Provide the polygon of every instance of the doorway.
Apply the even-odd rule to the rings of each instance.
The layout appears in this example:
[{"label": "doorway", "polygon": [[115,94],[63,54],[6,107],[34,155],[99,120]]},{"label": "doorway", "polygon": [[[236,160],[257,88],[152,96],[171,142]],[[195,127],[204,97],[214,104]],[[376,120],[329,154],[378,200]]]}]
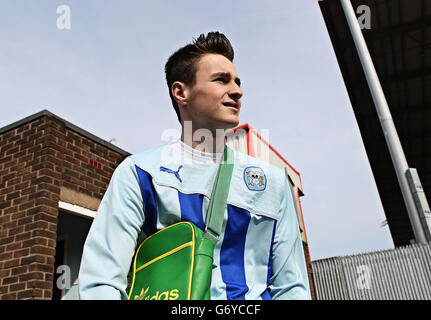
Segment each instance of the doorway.
[{"label": "doorway", "polygon": [[61,210],[59,212],[57,227],[57,242],[53,283],[53,291],[52,300],[59,300],[63,298],[77,281],[84,244],[93,220],[93,218],[84,216],[72,212]]}]

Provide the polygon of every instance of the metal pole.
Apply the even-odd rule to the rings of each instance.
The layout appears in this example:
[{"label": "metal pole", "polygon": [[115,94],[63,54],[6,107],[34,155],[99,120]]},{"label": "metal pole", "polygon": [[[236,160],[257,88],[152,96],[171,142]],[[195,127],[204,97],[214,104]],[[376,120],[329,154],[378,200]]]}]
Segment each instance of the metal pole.
[{"label": "metal pole", "polygon": [[416,241],[420,243],[427,243],[418,212],[405,174],[408,169],[408,165],[385,97],[375,69],[355,13],[350,0],[340,0],[359,56],[374,103],[383,131],[401,189],[402,193]]}]

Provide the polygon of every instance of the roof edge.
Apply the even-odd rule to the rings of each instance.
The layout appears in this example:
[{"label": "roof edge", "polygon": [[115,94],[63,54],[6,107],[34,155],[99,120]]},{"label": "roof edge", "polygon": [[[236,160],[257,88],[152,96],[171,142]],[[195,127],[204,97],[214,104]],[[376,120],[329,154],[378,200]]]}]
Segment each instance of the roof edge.
[{"label": "roof edge", "polygon": [[8,131],[12,130],[25,124],[33,121],[44,116],[52,117],[64,123],[67,128],[85,137],[106,147],[111,150],[123,155],[126,156],[130,155],[130,153],[120,148],[105,140],[104,140],[89,132],[54,114],[45,108],[44,110],[24,118],[6,126],[0,128],[0,134],[4,133]]}]

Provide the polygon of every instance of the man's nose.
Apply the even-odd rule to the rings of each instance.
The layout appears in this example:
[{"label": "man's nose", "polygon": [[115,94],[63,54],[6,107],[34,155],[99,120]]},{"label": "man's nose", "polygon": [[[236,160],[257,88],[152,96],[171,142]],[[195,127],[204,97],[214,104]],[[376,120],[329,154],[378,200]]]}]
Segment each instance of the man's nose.
[{"label": "man's nose", "polygon": [[236,101],[240,99],[242,97],[243,93],[240,87],[234,82],[233,82],[230,88],[229,93],[228,93],[230,97]]}]

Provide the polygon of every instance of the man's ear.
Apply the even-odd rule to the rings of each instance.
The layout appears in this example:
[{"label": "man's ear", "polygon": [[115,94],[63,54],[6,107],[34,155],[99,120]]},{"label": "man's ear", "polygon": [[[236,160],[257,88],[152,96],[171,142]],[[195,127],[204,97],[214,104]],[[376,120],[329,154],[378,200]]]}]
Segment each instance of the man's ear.
[{"label": "man's ear", "polygon": [[187,87],[183,82],[177,81],[173,83],[171,88],[173,97],[177,102],[180,105],[184,105],[187,103],[188,95],[188,91]]}]

